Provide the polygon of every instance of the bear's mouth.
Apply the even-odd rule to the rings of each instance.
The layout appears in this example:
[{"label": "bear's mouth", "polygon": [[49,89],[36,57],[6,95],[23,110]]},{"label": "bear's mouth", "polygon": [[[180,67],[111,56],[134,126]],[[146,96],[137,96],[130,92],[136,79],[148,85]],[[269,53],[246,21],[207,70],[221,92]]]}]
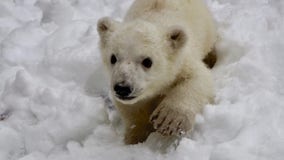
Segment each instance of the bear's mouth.
[{"label": "bear's mouth", "polygon": [[132,100],[136,98],[135,96],[131,96],[127,97],[116,95],[117,98],[121,100],[126,101]]}]

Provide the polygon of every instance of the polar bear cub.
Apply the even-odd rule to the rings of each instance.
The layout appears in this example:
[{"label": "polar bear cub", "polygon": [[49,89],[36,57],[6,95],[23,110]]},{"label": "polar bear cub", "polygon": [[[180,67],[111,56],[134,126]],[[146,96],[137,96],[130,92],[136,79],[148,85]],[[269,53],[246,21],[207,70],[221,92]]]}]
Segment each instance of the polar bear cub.
[{"label": "polar bear cub", "polygon": [[211,15],[202,0],[136,0],[130,8],[123,22],[118,22],[109,18],[103,18],[98,21],[98,30],[100,37],[100,48],[103,61],[110,75],[111,92],[113,96],[114,102],[124,121],[126,126],[125,135],[125,144],[134,144],[145,141],[151,132],[158,132],[165,136],[182,135],[191,131],[193,126],[196,114],[201,112],[204,106],[212,101],[214,96],[213,83],[210,71],[201,60],[212,50],[216,37],[215,29]]}]

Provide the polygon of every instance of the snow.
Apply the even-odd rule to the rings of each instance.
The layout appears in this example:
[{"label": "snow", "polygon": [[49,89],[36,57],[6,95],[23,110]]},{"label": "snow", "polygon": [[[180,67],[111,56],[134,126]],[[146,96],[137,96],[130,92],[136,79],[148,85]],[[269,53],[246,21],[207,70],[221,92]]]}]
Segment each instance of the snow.
[{"label": "snow", "polygon": [[252,160],[284,160],[284,56],[283,52],[284,48],[284,1],[276,0],[207,0],[208,5],[216,20],[220,37],[217,47],[219,60],[213,71],[216,87],[216,104],[206,106],[203,113],[197,116],[194,132],[187,138],[183,138],[177,145],[163,148],[163,140],[153,133],[144,144],[127,146],[123,144],[122,127],[118,114],[113,109],[108,97],[107,82],[103,71],[97,44],[96,21],[102,16],[110,16],[120,20],[133,0],[12,0],[0,0],[0,127],[0,160],[104,160],[108,159],[137,160],[153,159],[204,160],[237,160],[241,159]]}]

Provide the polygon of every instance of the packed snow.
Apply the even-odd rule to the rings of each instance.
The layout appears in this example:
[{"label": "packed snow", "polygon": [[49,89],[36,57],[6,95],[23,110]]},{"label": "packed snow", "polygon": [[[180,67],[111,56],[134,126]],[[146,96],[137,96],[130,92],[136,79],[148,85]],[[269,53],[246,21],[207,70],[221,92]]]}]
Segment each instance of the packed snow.
[{"label": "packed snow", "polygon": [[119,116],[113,107],[108,95],[108,81],[102,66],[98,46],[98,36],[96,32],[96,22],[100,17],[108,16],[121,20],[133,0],[0,0],[0,136],[0,160],[110,160],[114,159],[129,160],[226,160],[284,160],[284,25],[284,1],[278,0],[210,0],[206,1],[216,20],[219,36],[217,48],[219,58],[216,67],[212,70],[216,84],[216,104],[206,106],[203,113],[197,116],[195,128],[190,136],[182,139],[177,146],[170,146],[163,150],[161,146],[163,140],[153,133],[145,143],[127,146],[123,144],[122,126]]}]

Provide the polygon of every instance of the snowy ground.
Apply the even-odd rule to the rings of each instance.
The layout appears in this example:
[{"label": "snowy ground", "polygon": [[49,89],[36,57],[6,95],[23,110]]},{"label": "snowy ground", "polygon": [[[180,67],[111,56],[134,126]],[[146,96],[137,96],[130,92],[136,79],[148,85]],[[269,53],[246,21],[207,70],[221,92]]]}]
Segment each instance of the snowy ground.
[{"label": "snowy ground", "polygon": [[103,16],[109,16],[121,19],[132,0],[0,0],[0,126],[0,160],[110,160],[114,159],[129,160],[150,160],[154,159],[185,160],[284,160],[284,26],[284,1],[278,0],[206,0],[216,19],[220,36],[220,41],[217,46],[219,55],[219,62],[213,71],[216,83],[216,104],[212,106],[207,106],[203,114],[197,117],[196,129],[190,138],[184,138],[176,149],[172,148],[163,153],[153,148],[153,139],[142,144],[131,146],[125,146],[122,141],[115,113],[107,110],[105,106],[105,100],[99,95],[107,95],[107,85],[103,73],[97,45],[96,20]]}]

